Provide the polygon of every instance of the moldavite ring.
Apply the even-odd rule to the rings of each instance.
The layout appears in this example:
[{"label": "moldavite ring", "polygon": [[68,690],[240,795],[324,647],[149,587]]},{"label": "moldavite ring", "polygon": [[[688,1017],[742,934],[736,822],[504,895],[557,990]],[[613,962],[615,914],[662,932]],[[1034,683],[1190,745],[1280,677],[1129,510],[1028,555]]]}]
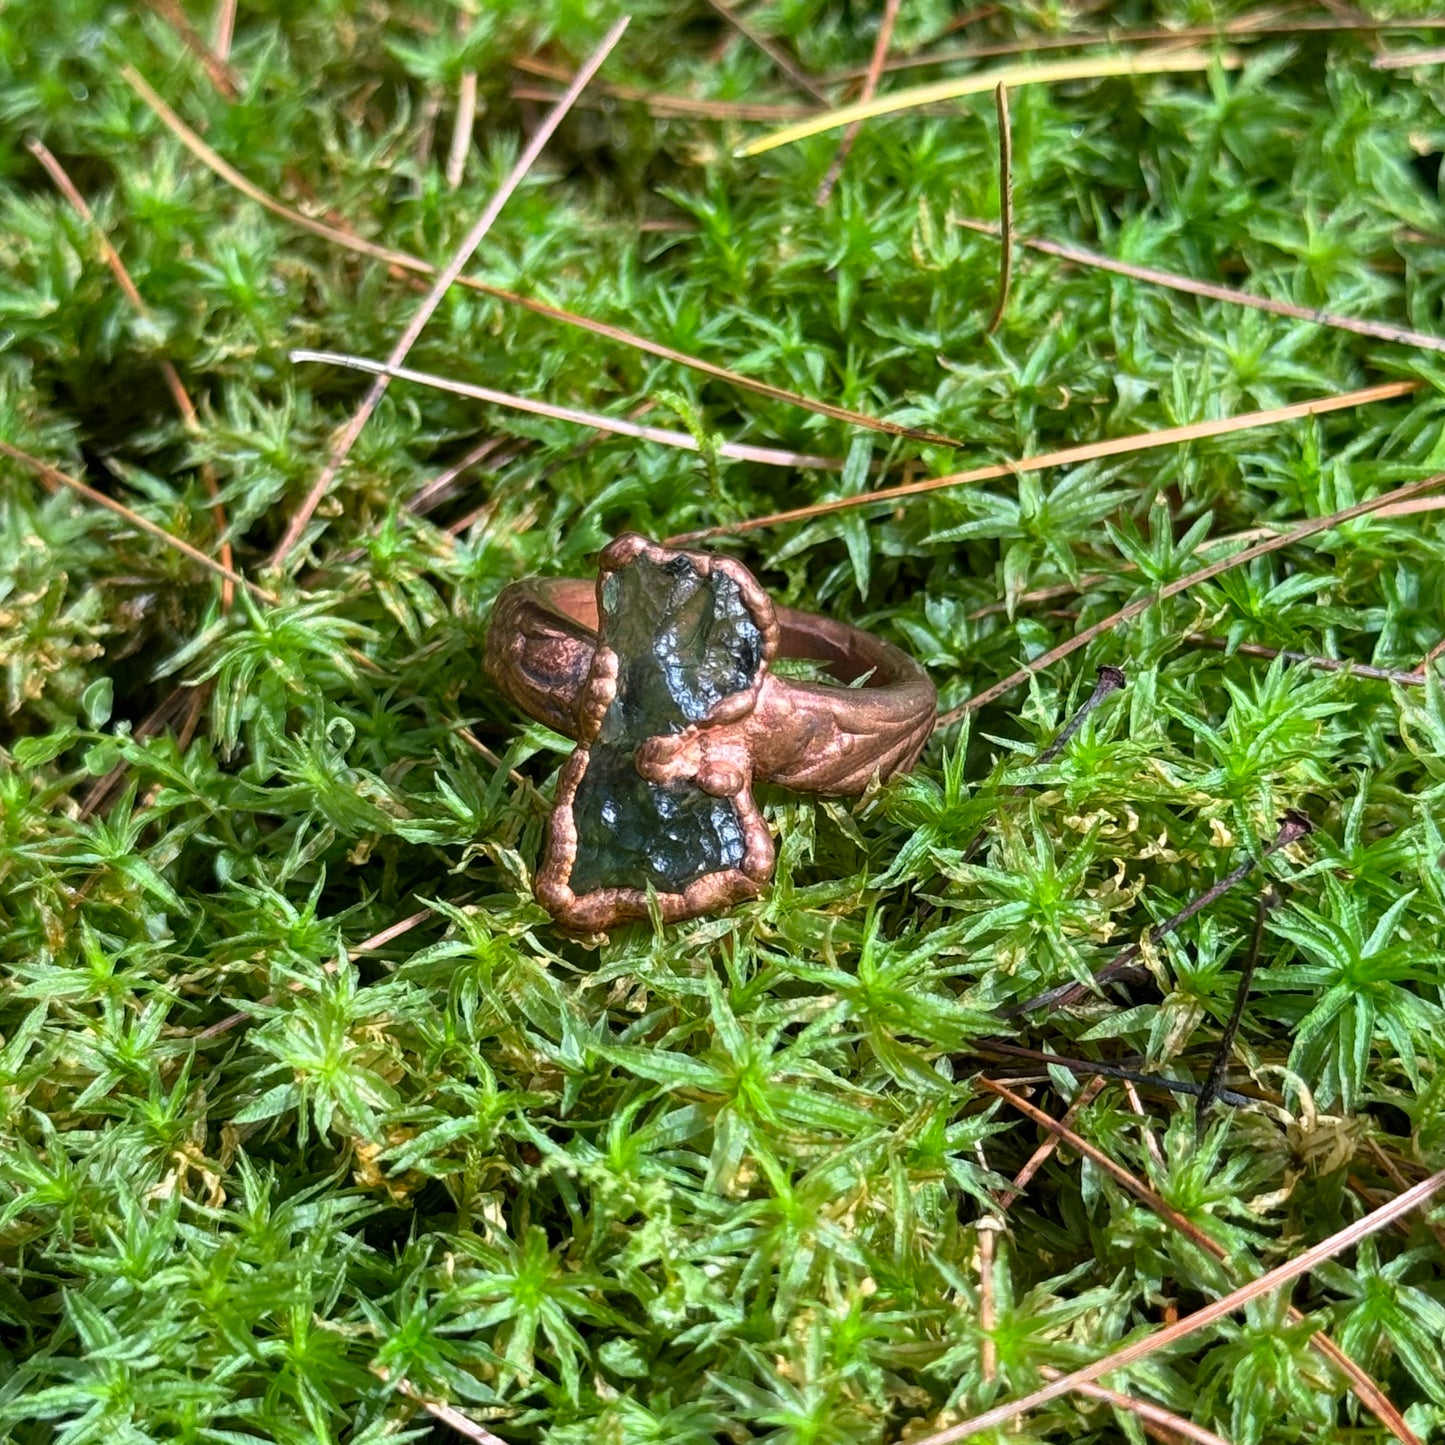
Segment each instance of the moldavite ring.
[{"label": "moldavite ring", "polygon": [[[688,919],[755,895],[773,872],[773,841],[750,791],[755,780],[823,794],[850,794],[913,765],[935,724],[936,690],[921,667],[897,647],[843,622],[775,605],[744,566],[728,557],[665,548],[637,534],[625,534],[603,550],[597,579],[531,579],[508,586],[497,599],[486,638],[485,669],[499,690],[522,711],[578,742],[559,779],[536,896],[564,927],[591,932],[648,915],[650,891],[665,921]],[[771,670],[775,657],[823,662],[836,684],[788,679]]]}]

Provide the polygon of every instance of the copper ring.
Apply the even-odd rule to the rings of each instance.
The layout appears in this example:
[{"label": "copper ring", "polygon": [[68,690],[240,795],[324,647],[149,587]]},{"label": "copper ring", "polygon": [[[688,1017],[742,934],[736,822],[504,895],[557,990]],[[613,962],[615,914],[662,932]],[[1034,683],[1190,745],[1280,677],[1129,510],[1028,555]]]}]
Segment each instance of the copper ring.
[{"label": "copper ring", "polygon": [[[594,932],[648,914],[650,896],[666,922],[689,918],[755,895],[772,873],[774,844],[749,789],[754,780],[822,794],[851,794],[914,765],[936,722],[936,690],[919,663],[882,638],[827,617],[775,605],[745,567],[729,557],[667,549],[628,533],[603,550],[597,580],[533,578],[507,586],[495,602],[486,639],[485,669],[495,686],[519,710],[578,742],[559,779],[544,862],[537,875],[537,899],[568,929]],[[574,889],[572,875],[582,849],[615,841],[578,836],[583,815],[614,819],[617,811],[588,814],[577,798],[594,751],[629,747],[647,807],[658,801],[669,818],[672,799],[721,823],[722,864],[669,886],[639,878]],[[609,709],[656,678],[671,687],[682,645],[677,638],[689,628],[705,640],[692,664],[710,684],[719,666],[736,662],[729,687],[705,707],[679,684],[694,713],[678,713],[652,735],[628,734],[617,713],[602,738]],[[681,622],[651,599],[663,642],[636,666],[610,645],[624,626],[620,586],[613,584],[611,611],[604,600],[610,579],[640,562],[691,609]],[[771,670],[775,658],[817,660],[838,683],[787,678]],[[731,658],[716,639],[740,636]],[[640,786],[628,775],[623,791]]]}]

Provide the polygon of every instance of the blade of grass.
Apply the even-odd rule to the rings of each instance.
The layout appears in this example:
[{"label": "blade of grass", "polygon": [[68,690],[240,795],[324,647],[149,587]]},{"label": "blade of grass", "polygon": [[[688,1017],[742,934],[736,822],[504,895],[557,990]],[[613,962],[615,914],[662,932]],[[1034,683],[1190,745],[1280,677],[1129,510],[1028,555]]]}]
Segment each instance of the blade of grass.
[{"label": "blade of grass", "polygon": [[1037,65],[1018,65],[903,90],[844,107],[789,125],[744,145],[734,153],[739,158],[752,157],[849,124],[991,91],[1001,84],[1011,89],[1030,84],[1048,84],[1164,73],[1202,72],[1217,63],[1225,68],[1238,68],[1239,57],[1229,52],[1162,51],[1084,58]]},{"label": "blade of grass", "polygon": [[[581,69],[569,90],[534,133],[513,168],[437,278],[389,354],[388,368],[401,365],[443,298],[490,229],[502,209],[531,168],[580,93],[617,44],[631,19],[625,16],[615,23]],[[356,412],[337,437],[320,475],[291,518],[268,563],[273,568],[282,568],[300,542],[317,507],[328,492],[354,444],[391,382],[390,371],[380,371]]]},{"label": "blade of grass", "polygon": [[[456,283],[479,293],[723,381],[731,385],[804,410],[876,432],[962,449],[963,442],[929,431],[903,426],[780,388],[669,347],[632,332],[462,275]],[[132,66],[123,66],[119,73],[174,136],[208,169],[249,199],[280,218],[335,245],[418,275],[435,276],[438,268],[422,258],[372,242],[351,231],[315,219],[289,207],[249,180],[201,139]]]},{"label": "blade of grass", "polygon": [[[875,95],[893,33],[901,0],[885,0],[885,6],[871,60],[861,88],[860,101],[866,103]],[[845,165],[852,146],[863,122],[855,121],[848,126],[816,196],[816,204],[821,208],[826,206]]]},{"label": "blade of grass", "polygon": [[[56,186],[93,232],[105,263],[125,296],[140,317],[150,319],[151,313],[122,260],[97,221],[88,204],[58,160],[38,138],[29,138],[26,145]],[[219,560],[227,569],[234,566],[231,544],[226,538],[228,523],[225,508],[218,498],[219,487],[213,466],[206,462],[201,468],[203,484],[212,499],[212,518],[217,531]],[[185,427],[193,435],[200,435],[201,428],[196,408],[174,365],[166,358],[161,358],[158,365]],[[233,600],[233,583],[228,578],[222,582],[222,610],[229,610]]]},{"label": "blade of grass", "polygon": [[943,729],[1001,697],[1029,677],[1072,654],[1119,625],[1143,614],[1151,607],[1234,568],[1392,504],[1416,497],[1445,483],[1445,473],[1440,473],[1320,518],[1313,519],[1191,573],[1130,604],[1025,664],[1010,676],[941,715],[937,727]]},{"label": "blade of grass", "polygon": [[[1032,238],[1020,238],[1016,241],[1028,249],[1089,268],[1101,270],[1145,283],[1374,338],[1436,351],[1445,351],[1445,338],[1386,323],[1344,316],[1319,308],[1310,308],[1247,293],[1240,290],[1118,260],[1085,248]],[[989,223],[956,216],[955,222],[967,230],[998,239],[1001,230]]]},{"label": "blade of grass", "polygon": [[[390,378],[404,380],[511,409],[573,423],[689,451],[699,451],[697,440],[689,434],[636,424],[625,420],[534,400],[389,363],[337,353],[297,349],[288,354],[293,362],[313,362],[331,364]],[[735,443],[723,443],[717,448],[720,456],[780,467],[839,470],[843,460]]]},{"label": "blade of grass", "polygon": [[723,535],[737,535],[765,528],[830,515],[856,507],[884,503],[985,480],[1072,465],[1252,430],[1410,395],[1421,389],[1421,382],[1408,381],[1388,383],[1278,408],[1099,441],[1003,463],[994,463],[950,474],[688,532],[669,539],[670,543],[691,543]]}]

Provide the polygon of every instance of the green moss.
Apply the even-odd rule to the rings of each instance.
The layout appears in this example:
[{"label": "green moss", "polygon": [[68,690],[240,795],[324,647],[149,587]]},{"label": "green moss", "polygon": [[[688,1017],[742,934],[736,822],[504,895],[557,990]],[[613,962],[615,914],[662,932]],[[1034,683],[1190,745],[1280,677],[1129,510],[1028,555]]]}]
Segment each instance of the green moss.
[{"label": "green moss", "polygon": [[[997,1008],[1084,974],[1265,847],[1290,808],[1316,830],[1157,947],[1150,978],[1076,1010],[1009,1023],[1023,1046],[1201,1080],[1228,1015],[1264,875],[1278,888],[1232,1073],[1278,1095],[1258,1112],[1217,1109],[1201,1142],[1187,1101],[1108,1083],[1076,1127],[1226,1248],[1233,1279],[1256,1275],[1445,1161],[1444,693],[1267,661],[1261,647],[1412,669],[1445,629],[1445,531],[1437,511],[1362,519],[1158,602],[1206,543],[1341,507],[1442,466],[1439,354],[1179,293],[1018,249],[1010,304],[994,334],[998,245],[954,221],[999,216],[992,97],[864,125],[828,206],[815,204],[837,133],[741,161],[734,150],[773,122],[656,113],[633,94],[788,108],[812,104],[706,5],[641,0],[617,54],[503,211],[472,266],[475,275],[787,389],[966,442],[958,449],[872,433],[458,286],[412,352],[419,369],[693,434],[700,455],[393,382],[284,577],[263,569],[371,378],[287,359],[294,346],[386,357],[418,302],[407,274],[284,221],[205,169],[126,84],[130,64],[249,181],[308,215],[442,266],[507,173],[545,103],[619,13],[613,2],[240,5],[227,101],[154,6],[15,0],[0,13],[0,434],[202,550],[218,550],[212,481],[238,568],[277,598],[222,605],[218,580],[126,520],[0,461],[0,1436],[15,1442],[375,1442],[432,1428],[415,1394],[470,1412],[510,1445],[885,1445],[998,1403],[1227,1288],[1226,1272],[1105,1174],[1061,1149],[1008,1210],[991,1278],[996,1374],[982,1343],[979,1223],[1041,1135],[974,1084],[979,1069],[1024,1073],[1055,1116],[1078,1087],[1063,1069],[981,1056]],[[931,744],[915,773],[853,803],[764,792],[778,875],[757,902],[656,935],[641,923],[592,950],[556,934],[529,892],[565,740],[519,721],[482,679],[479,648],[497,591],[526,574],[593,575],[599,549],[630,527],[659,538],[903,480],[1325,396],[1396,377],[1422,381],[1413,397],[1196,442],[954,488],[727,541],[780,602],[862,622],[917,654],[950,707],[1140,596],[1150,608]],[[1438,30],[1307,30],[1233,39],[1241,68],[1012,90],[1017,230],[1284,301],[1444,333],[1439,180],[1445,100],[1438,64],[1378,69],[1377,57],[1439,45]],[[1263,1302],[1115,1383],[1247,1445],[1383,1436],[1295,1326]],[[1445,1432],[1442,1249],[1419,1217],[1319,1270],[1293,1297],[1378,1379],[1424,1439]],[[1234,3],[996,6],[906,0],[891,49],[897,59],[1240,18]],[[841,100],[870,56],[881,7],[866,0],[761,0],[738,9]],[[141,320],[24,141],[39,137],[72,175],[147,303]],[[1071,1396],[1030,1417],[1038,1439],[1139,1441],[1137,1425]],[[1108,662],[1130,676],[1053,761],[1030,767]],[[462,75],[478,74],[479,116],[458,187],[444,178]],[[817,470],[728,459],[720,440],[834,459]],[[887,88],[1008,62],[987,57],[886,74]],[[163,361],[195,398],[196,432],[176,413]],[[183,0],[197,33],[212,35],[212,6]]]}]

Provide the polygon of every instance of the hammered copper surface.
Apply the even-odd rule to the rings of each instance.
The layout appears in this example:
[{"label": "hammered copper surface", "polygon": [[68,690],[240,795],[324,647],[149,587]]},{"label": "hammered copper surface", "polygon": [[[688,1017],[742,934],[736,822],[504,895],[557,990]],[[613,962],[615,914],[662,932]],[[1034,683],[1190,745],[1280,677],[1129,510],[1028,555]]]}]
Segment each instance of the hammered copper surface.
[{"label": "hammered copper surface", "polygon": [[[636,749],[635,766],[640,777],[658,785],[688,783],[712,795],[737,800],[748,840],[743,866],[709,874],[681,892],[656,894],[661,914],[668,921],[693,917],[754,894],[771,873],[773,845],[749,790],[754,779],[814,793],[852,794],[913,765],[933,729],[937,693],[921,667],[897,647],[847,624],[774,605],[741,563],[703,553],[670,551],[630,533],[605,550],[598,583],[577,579],[532,579],[506,587],[494,607],[486,644],[486,671],[501,692],[520,709],[581,744],[562,772],[545,861],[536,883],[539,900],[568,928],[599,930],[648,912],[645,888],[606,888],[577,895],[568,885],[577,845],[571,804],[586,765],[585,753],[615,693],[616,657],[598,643],[599,596],[608,576],[635,558],[684,558],[704,572],[718,568],[737,584],[768,640],[756,686],[727,697],[704,722],[651,737]],[[768,665],[774,655],[822,661],[840,685],[779,678]]]}]

